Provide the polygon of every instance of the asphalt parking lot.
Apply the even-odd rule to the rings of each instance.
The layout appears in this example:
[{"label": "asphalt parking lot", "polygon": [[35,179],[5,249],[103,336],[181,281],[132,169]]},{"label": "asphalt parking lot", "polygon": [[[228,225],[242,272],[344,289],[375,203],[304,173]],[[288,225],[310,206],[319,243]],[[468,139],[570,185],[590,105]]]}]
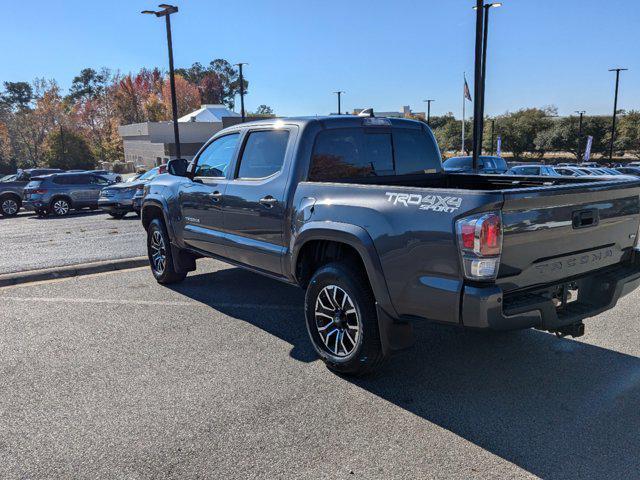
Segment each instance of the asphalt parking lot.
[{"label": "asphalt parking lot", "polygon": [[122,220],[116,220],[101,211],[92,212],[83,210],[64,217],[53,217],[39,218],[30,212],[24,212],[13,218],[0,218],[0,238],[2,246],[0,250],[0,274],[64,266],[96,261],[126,258],[146,255],[145,236],[144,230],[138,218],[131,213]]},{"label": "asphalt parking lot", "polygon": [[342,378],[325,369],[312,352],[302,320],[302,291],[207,259],[185,282],[171,289],[157,285],[146,268],[0,289],[0,379],[0,478],[332,478],[570,478],[640,478],[640,333],[637,292],[621,301],[617,309],[587,322],[587,335],[579,340],[560,339],[535,330],[505,334],[480,333],[427,324],[417,325],[417,346],[391,360],[377,375],[361,379]]}]

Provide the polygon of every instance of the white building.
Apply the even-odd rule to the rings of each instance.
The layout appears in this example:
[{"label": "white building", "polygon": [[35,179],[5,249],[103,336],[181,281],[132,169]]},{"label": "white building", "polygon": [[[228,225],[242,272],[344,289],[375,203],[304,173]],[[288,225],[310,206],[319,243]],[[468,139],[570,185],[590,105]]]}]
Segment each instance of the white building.
[{"label": "white building", "polygon": [[[173,122],[148,122],[119,126],[119,133],[123,139],[125,162],[132,163],[136,166],[143,165],[147,168],[152,168],[176,157],[173,126]],[[181,156],[187,160],[191,160],[203,144],[218,131],[227,126],[240,122],[240,115],[228,109],[223,105],[213,104],[215,105],[203,105],[197,110],[178,119],[179,128]]]}]

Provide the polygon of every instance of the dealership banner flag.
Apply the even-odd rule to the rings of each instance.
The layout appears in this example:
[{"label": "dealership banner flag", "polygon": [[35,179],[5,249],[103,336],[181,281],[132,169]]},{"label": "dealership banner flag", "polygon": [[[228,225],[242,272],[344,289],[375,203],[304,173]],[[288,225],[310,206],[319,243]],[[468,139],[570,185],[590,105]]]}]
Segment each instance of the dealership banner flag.
[{"label": "dealership banner flag", "polygon": [[501,157],[502,144],[502,140],[501,136],[498,136],[497,139],[497,156],[500,157]]},{"label": "dealership banner flag", "polygon": [[586,147],[583,159],[584,163],[590,160],[591,153],[593,142],[593,136],[588,136],[587,144]]}]

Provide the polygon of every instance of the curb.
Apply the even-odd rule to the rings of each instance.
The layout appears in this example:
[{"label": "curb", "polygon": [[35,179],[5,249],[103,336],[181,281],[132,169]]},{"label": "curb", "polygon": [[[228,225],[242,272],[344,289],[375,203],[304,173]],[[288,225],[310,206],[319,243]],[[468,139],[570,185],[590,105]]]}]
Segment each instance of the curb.
[{"label": "curb", "polygon": [[138,257],[103,261],[37,270],[4,274],[0,274],[0,288],[19,284],[50,280],[114,271],[129,269],[147,266],[149,262],[148,258],[146,257]]}]

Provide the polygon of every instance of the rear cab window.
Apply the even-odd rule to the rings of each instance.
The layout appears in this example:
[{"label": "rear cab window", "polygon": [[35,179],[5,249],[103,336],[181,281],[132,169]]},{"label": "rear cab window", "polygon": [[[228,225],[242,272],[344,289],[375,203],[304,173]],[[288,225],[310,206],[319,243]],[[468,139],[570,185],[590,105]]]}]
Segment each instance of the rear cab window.
[{"label": "rear cab window", "polygon": [[404,128],[340,128],[321,131],[316,138],[312,155],[308,180],[317,182],[328,181],[337,181],[367,177],[402,175],[418,173],[435,173],[441,171],[441,158],[435,142],[423,130]]},{"label": "rear cab window", "polygon": [[251,131],[247,136],[241,156],[236,178],[246,180],[267,178],[279,172],[283,166],[290,133],[289,130],[274,129],[274,130]]}]

